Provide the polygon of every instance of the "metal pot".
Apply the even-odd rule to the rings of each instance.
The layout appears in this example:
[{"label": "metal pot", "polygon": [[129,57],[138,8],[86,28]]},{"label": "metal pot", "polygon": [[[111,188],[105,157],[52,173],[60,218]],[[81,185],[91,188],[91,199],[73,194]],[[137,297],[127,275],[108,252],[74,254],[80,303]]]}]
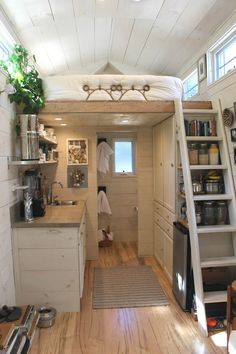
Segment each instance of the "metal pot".
[{"label": "metal pot", "polygon": [[203,192],[203,186],[202,182],[195,180],[193,180],[192,183],[193,194],[198,194]]},{"label": "metal pot", "polygon": [[38,324],[38,327],[43,328],[45,328],[53,326],[55,322],[56,314],[57,313],[55,308],[49,307],[42,307],[38,309],[38,311],[40,316]]},{"label": "metal pot", "polygon": [[212,180],[208,179],[210,180],[206,180],[204,184],[205,192],[208,194],[217,194],[221,193],[221,183],[217,180]]}]

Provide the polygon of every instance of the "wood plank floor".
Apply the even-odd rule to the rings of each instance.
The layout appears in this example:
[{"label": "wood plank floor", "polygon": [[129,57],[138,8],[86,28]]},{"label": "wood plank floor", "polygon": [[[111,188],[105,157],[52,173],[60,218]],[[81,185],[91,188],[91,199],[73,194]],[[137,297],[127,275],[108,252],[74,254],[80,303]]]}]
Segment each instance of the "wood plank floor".
[{"label": "wood plank floor", "polygon": [[[208,338],[203,337],[198,329],[197,322],[194,321],[189,313],[185,313],[180,309],[173,296],[170,285],[161,268],[153,257],[138,258],[136,243],[123,243],[115,243],[112,247],[100,249],[99,261],[87,261],[85,275],[85,285],[82,302],[82,309],[80,313],[62,313],[57,316],[56,323],[52,328],[37,330],[32,347],[31,354],[131,354],[196,354],[227,353],[225,346],[225,333]],[[133,265],[138,264],[145,264],[151,266],[158,278],[160,283],[170,302],[169,306],[121,309],[92,310],[92,301],[93,268],[97,266],[110,267],[121,264]],[[217,345],[212,341],[215,336],[218,341]]]}]

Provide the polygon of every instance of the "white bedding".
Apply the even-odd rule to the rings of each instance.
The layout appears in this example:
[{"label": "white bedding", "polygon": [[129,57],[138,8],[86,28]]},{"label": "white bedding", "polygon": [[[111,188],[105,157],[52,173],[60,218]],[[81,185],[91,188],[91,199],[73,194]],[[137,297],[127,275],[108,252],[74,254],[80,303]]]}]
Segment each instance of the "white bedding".
[{"label": "white bedding", "polygon": [[84,101],[89,100],[93,101],[100,100],[122,100],[126,101],[131,100],[165,100],[182,99],[183,95],[183,88],[182,81],[177,78],[169,76],[138,75],[67,75],[63,76],[49,76],[43,79],[46,98],[47,101],[68,101],[73,100]]}]

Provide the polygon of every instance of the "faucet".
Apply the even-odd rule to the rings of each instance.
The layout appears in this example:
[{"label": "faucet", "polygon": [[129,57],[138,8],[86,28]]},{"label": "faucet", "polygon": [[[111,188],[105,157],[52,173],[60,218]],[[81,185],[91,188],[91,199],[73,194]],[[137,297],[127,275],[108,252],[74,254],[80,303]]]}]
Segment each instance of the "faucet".
[{"label": "faucet", "polygon": [[49,197],[49,204],[54,204],[55,200],[55,198],[58,196],[53,196],[53,185],[55,184],[59,184],[61,188],[63,188],[63,184],[59,181],[53,181],[50,186]]}]

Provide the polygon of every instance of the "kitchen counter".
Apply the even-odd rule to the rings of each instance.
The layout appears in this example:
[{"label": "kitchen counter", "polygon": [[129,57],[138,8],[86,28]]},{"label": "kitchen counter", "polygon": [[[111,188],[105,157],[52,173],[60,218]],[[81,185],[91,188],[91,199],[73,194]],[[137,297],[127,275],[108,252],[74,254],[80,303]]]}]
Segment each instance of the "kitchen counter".
[{"label": "kitchen counter", "polygon": [[34,220],[30,222],[25,222],[24,220],[16,218],[12,225],[13,228],[21,228],[44,227],[79,227],[81,222],[82,217],[85,210],[85,205],[86,205],[85,201],[78,201],[77,205],[50,206],[50,205],[46,206],[46,212],[44,216],[40,217],[34,218]]}]

